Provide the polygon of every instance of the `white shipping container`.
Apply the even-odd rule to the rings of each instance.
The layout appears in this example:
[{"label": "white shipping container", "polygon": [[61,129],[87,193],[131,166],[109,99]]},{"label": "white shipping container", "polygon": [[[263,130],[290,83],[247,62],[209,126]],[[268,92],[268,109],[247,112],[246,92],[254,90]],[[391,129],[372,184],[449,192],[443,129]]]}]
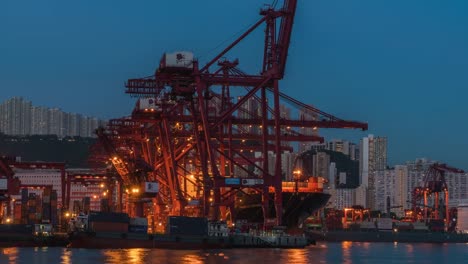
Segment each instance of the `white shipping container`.
[{"label": "white shipping container", "polygon": [[377,221],[377,226],[379,230],[392,230],[393,228],[393,223],[391,218],[378,218]]},{"label": "white shipping container", "polygon": [[148,110],[152,109],[156,110],[160,108],[156,106],[156,99],[154,98],[140,98],[139,101],[139,109],[142,110],[148,109]]},{"label": "white shipping container", "polygon": [[376,228],[375,223],[376,222],[371,221],[373,222],[369,221],[364,221],[360,223],[360,228],[363,229],[374,229]]},{"label": "white shipping container", "polygon": [[252,186],[256,184],[256,179],[242,179],[242,185],[248,186]]},{"label": "white shipping container", "polygon": [[192,52],[184,51],[179,51],[181,52],[168,53],[164,54],[163,59],[160,66],[163,68],[167,67],[186,68],[192,68],[193,64],[194,56]]},{"label": "white shipping container", "polygon": [[4,178],[1,178],[0,181],[0,190],[7,190],[8,188],[8,179]]},{"label": "white shipping container", "polygon": [[462,204],[457,207],[458,212],[457,215],[457,229],[459,232],[468,233],[468,204]]},{"label": "white shipping container", "polygon": [[147,193],[158,193],[159,189],[159,184],[156,182],[145,182],[144,185],[144,192]]},{"label": "white shipping container", "polygon": [[414,222],[416,223],[412,223],[414,231],[415,230],[427,230],[429,229],[427,225],[425,223],[419,222]]}]

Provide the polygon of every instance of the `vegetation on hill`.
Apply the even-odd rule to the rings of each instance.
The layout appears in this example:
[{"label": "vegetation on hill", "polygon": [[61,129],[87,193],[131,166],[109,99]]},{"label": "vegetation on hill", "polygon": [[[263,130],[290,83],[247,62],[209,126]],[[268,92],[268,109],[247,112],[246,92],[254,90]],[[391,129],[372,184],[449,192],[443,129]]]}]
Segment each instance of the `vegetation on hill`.
[{"label": "vegetation on hill", "polygon": [[87,159],[88,159],[90,147],[98,140],[94,138],[69,137],[59,138],[54,135],[42,135],[20,136],[13,136],[0,134],[0,156],[21,157],[22,162],[23,161],[65,162],[66,167],[79,167],[84,168],[88,167]]}]

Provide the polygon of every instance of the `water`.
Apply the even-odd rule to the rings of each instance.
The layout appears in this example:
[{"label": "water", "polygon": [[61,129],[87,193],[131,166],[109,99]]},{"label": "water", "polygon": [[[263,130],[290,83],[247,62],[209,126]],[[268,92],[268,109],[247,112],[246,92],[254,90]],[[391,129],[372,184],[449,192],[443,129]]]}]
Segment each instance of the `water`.
[{"label": "water", "polygon": [[325,243],[303,249],[238,249],[202,251],[147,249],[101,250],[54,248],[6,248],[0,249],[0,264],[8,264],[41,264],[58,263],[62,264],[77,263],[83,263],[87,264],[96,263],[123,264],[158,263],[188,263],[192,264],[207,263],[254,263],[258,264],[265,263],[370,263],[384,264],[389,263],[466,263],[468,256],[468,244],[418,244],[396,243],[358,243],[345,242],[341,243]]}]

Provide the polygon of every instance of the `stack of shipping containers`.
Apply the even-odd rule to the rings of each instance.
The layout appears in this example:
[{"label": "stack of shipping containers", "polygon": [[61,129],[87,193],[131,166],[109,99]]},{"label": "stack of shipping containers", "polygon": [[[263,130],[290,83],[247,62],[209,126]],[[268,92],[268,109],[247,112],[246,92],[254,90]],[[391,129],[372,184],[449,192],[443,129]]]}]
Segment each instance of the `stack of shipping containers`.
[{"label": "stack of shipping containers", "polygon": [[28,222],[28,190],[26,189],[22,189],[21,192],[21,220],[21,224],[27,224]]},{"label": "stack of shipping containers", "polygon": [[90,207],[91,201],[90,197],[84,197],[83,200],[82,204],[83,206],[83,211],[85,214],[89,214],[90,210]]},{"label": "stack of shipping containers", "polygon": [[100,205],[100,211],[103,212],[110,212],[109,199],[105,198],[103,198],[102,200],[101,198]]},{"label": "stack of shipping containers", "polygon": [[36,202],[36,194],[34,193],[30,193],[28,197],[27,205],[28,211],[27,220],[27,224],[35,224],[36,222],[37,203]]},{"label": "stack of shipping containers", "polygon": [[57,202],[57,192],[56,190],[52,190],[50,196],[50,213],[51,213],[50,217],[50,221],[53,226],[57,226],[58,225],[58,221]]},{"label": "stack of shipping containers", "polygon": [[22,212],[22,205],[21,200],[16,200],[13,204],[13,223],[16,224],[21,224],[22,218],[21,220]]},{"label": "stack of shipping containers", "polygon": [[50,188],[45,188],[43,194],[42,213],[42,223],[51,223],[51,197],[52,189]]},{"label": "stack of shipping containers", "polygon": [[73,213],[77,215],[81,212],[82,212],[82,206],[80,201],[76,200],[74,200],[73,203],[73,208],[72,206],[73,212]]}]

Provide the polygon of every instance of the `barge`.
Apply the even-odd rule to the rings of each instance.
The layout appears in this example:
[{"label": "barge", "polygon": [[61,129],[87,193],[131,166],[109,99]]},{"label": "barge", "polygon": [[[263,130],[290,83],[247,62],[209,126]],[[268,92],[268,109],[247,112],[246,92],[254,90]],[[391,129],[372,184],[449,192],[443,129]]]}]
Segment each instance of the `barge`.
[{"label": "barge", "polygon": [[172,216],[168,218],[165,234],[156,234],[147,233],[147,228],[128,225],[131,221],[126,213],[107,213],[93,212],[88,216],[82,216],[80,220],[70,225],[72,227],[69,234],[70,243],[67,247],[76,248],[111,249],[134,248],[189,249],[214,249],[237,248],[305,248],[314,242],[305,236],[289,235],[284,232],[285,228],[274,228],[270,231],[252,231],[248,233],[233,233],[227,226],[226,222],[210,222],[206,218],[196,217]]}]

